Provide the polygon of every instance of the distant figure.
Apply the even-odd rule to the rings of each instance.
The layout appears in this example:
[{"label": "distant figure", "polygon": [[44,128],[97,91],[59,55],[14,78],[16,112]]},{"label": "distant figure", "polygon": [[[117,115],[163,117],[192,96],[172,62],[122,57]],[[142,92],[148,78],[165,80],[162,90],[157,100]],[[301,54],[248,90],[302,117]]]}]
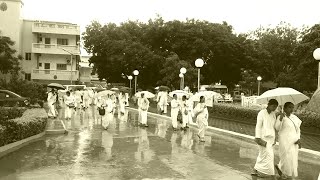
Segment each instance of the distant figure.
[{"label": "distant figure", "polygon": [[65,97],[64,95],[65,111],[65,118],[66,120],[70,120],[72,115],[73,110],[75,105],[75,100],[73,96],[69,94],[71,93],[68,91],[67,90]]},{"label": "distant figure", "polygon": [[124,94],[122,93],[124,92],[120,92],[118,99],[119,97],[119,110],[122,116],[125,112],[125,104],[126,98]]},{"label": "distant figure", "polygon": [[188,117],[186,128],[190,128],[188,126],[191,124],[193,124],[193,120],[194,114],[193,110],[194,102],[192,100],[188,99],[187,98],[186,104],[187,102]]},{"label": "distant figure", "polygon": [[177,123],[177,119],[180,108],[180,105],[177,99],[177,95],[175,93],[173,96],[173,100],[171,102],[171,110],[172,126],[174,131],[178,130],[177,129],[178,124]]},{"label": "distant figure", "polygon": [[137,101],[138,111],[138,122],[141,123],[141,101],[142,97],[140,97],[142,96],[138,97]]},{"label": "distant figure", "polygon": [[83,108],[88,108],[90,105],[90,100],[89,91],[86,89],[84,89],[83,94]]},{"label": "distant figure", "polygon": [[53,89],[51,89],[51,90],[48,94],[47,100],[49,109],[48,113],[48,117],[51,118],[56,118],[57,114],[56,113],[55,104],[57,101],[57,92]]},{"label": "distant figure", "polygon": [[288,178],[294,178],[298,177],[298,156],[299,148],[301,148],[300,137],[300,126],[302,122],[296,115],[292,114],[294,108],[294,104],[290,102],[286,102],[284,105],[284,111],[277,119],[275,126],[276,130],[279,131],[279,153],[280,161],[276,168],[279,174],[283,179]]},{"label": "distant figure", "polygon": [[276,99],[273,99],[269,100],[267,108],[262,110],[258,113],[256,126],[255,133],[255,141],[259,146],[259,154],[257,158],[256,163],[254,167],[254,172],[251,174],[260,177],[268,177],[273,176],[275,175],[274,168],[274,149],[273,147],[275,143],[275,128],[276,116],[275,111],[278,107],[278,103]]},{"label": "distant figure", "polygon": [[205,104],[205,97],[203,96],[200,97],[200,101],[197,105],[194,110],[195,116],[197,120],[196,121],[198,125],[199,130],[197,136],[198,134],[199,139],[201,142],[205,142],[205,132],[208,125],[208,112],[207,108]]},{"label": "distant figure", "polygon": [[75,92],[75,108],[80,109],[81,108],[82,100],[82,94],[78,88]]},{"label": "distant figure", "polygon": [[148,127],[147,122],[147,114],[149,106],[149,101],[145,96],[144,98],[144,93],[141,93],[140,107],[141,109],[141,125],[145,127]]},{"label": "distant figure", "polygon": [[181,128],[182,130],[186,130],[188,121],[189,121],[189,117],[188,115],[189,111],[188,110],[187,98],[184,94],[184,96],[182,96],[181,106],[182,118],[182,124]]},{"label": "distant figure", "polygon": [[163,113],[166,114],[167,112],[167,106],[168,104],[167,99],[168,93],[165,91],[161,91],[160,93],[159,91],[159,96],[158,105],[160,109],[160,113],[163,114]]}]

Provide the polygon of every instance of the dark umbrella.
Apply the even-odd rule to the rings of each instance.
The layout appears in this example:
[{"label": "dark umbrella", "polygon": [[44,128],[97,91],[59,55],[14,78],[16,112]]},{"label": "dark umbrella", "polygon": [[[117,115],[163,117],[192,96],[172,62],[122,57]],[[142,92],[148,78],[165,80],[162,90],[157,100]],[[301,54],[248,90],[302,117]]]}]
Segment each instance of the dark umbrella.
[{"label": "dark umbrella", "polygon": [[166,86],[160,86],[159,89],[159,91],[170,91],[170,88]]},{"label": "dark umbrella", "polygon": [[99,92],[107,90],[102,88],[98,88],[94,90],[97,92]]},{"label": "dark umbrella", "polygon": [[129,93],[131,90],[131,88],[127,87],[124,87],[120,88],[120,91],[125,93]]},{"label": "dark umbrella", "polygon": [[64,90],[66,88],[62,85],[57,83],[51,83],[46,86],[50,88],[60,89]]}]

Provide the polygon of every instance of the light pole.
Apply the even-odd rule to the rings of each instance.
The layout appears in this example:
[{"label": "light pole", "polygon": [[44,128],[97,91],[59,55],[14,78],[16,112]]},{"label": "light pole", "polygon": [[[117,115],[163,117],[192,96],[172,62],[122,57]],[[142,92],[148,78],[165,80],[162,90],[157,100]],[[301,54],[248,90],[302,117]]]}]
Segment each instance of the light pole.
[{"label": "light pole", "polygon": [[200,68],[203,67],[204,63],[205,62],[201,59],[197,59],[195,62],[195,65],[198,69],[198,93],[200,89]]},{"label": "light pole", "polygon": [[[180,70],[180,74],[182,74],[182,83],[181,88],[182,86],[181,90],[185,89],[184,88],[184,75],[187,71],[186,68],[182,67]],[[179,76],[180,76],[180,75],[179,74]]]},{"label": "light pole", "polygon": [[260,76],[257,77],[258,83],[258,97],[260,94],[260,83],[262,79],[262,77]]},{"label": "light pole", "polygon": [[180,80],[180,90],[183,90],[183,79],[184,75],[181,73],[179,74]]},{"label": "light pole", "polygon": [[130,86],[129,86],[131,90],[131,82],[133,78],[131,75],[129,76],[128,77],[128,78],[130,82]]},{"label": "light pole", "polygon": [[318,84],[317,89],[319,89],[320,87],[320,48],[318,48],[314,50],[313,55],[314,59],[318,61],[319,61],[318,70]]},{"label": "light pole", "polygon": [[134,70],[133,73],[135,77],[135,90],[134,95],[136,93],[137,89],[137,76],[139,75],[139,71],[138,70]]}]

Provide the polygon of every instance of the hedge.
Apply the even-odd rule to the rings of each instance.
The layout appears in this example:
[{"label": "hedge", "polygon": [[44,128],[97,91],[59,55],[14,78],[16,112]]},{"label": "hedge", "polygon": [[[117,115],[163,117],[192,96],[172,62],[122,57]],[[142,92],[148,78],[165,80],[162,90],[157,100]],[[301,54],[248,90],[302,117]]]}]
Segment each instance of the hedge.
[{"label": "hedge", "polygon": [[14,107],[12,108],[0,107],[0,122],[4,120],[13,119],[18,118],[16,117],[21,117],[26,110],[26,108],[22,108]]},{"label": "hedge", "polygon": [[[210,114],[213,116],[224,117],[237,120],[252,124],[255,124],[256,122],[257,115],[259,111],[258,109],[252,109],[244,107],[238,106],[240,105],[226,104],[214,104],[212,108],[209,108]],[[298,116],[302,121],[303,122],[301,128],[317,128],[319,133],[320,131],[320,116],[319,114],[304,110],[300,110],[294,113],[294,114]]]},{"label": "hedge", "polygon": [[44,131],[46,126],[46,122],[47,116],[45,109],[28,109],[24,112],[22,116],[14,119],[2,119],[0,122],[0,146],[2,146],[8,144],[27,138],[38,134]]}]

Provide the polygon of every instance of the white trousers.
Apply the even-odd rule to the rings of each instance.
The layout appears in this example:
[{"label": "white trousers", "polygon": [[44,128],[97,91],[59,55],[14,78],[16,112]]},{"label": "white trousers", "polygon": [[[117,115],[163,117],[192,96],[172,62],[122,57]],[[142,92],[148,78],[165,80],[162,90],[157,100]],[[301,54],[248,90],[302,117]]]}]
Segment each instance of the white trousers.
[{"label": "white trousers", "polygon": [[177,121],[178,111],[180,110],[171,110],[171,112],[172,124],[173,128],[177,128],[177,124],[178,126]]},{"label": "white trousers", "polygon": [[65,118],[71,118],[73,110],[73,108],[70,108],[70,107],[66,105],[65,108]]},{"label": "white trousers", "polygon": [[145,125],[147,124],[147,112],[149,111],[145,111],[141,110],[141,123]]},{"label": "white trousers", "polygon": [[269,175],[275,175],[274,166],[274,149],[272,144],[274,143],[274,138],[273,138],[266,140],[267,142],[267,147],[264,147],[259,145],[259,154],[257,158],[256,163],[254,167],[254,169],[264,174]]},{"label": "white trousers", "polygon": [[52,102],[49,102],[48,105],[49,109],[48,114],[49,117],[56,117],[56,114],[55,105],[52,104]]},{"label": "white trousers", "polygon": [[198,121],[197,122],[199,130],[198,129],[198,134],[202,140],[203,138],[204,140],[205,134],[205,133],[207,126],[203,121],[200,120]]}]

